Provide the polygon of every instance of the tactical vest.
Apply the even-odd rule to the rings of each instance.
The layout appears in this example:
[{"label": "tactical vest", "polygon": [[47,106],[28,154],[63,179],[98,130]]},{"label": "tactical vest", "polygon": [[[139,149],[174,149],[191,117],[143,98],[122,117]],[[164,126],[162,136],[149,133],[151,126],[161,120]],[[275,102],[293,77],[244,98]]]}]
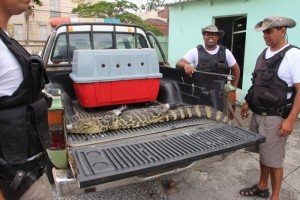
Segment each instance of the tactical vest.
[{"label": "tactical vest", "polygon": [[198,55],[198,64],[196,67],[196,69],[200,71],[217,73],[224,74],[229,74],[229,70],[228,65],[226,59],[226,49],[224,46],[220,46],[219,50],[216,54],[212,55],[207,52],[202,45],[198,45],[197,47]]},{"label": "tactical vest", "polygon": [[49,132],[47,116],[48,105],[46,100],[43,95],[42,90],[44,88],[44,84],[48,82],[45,72],[44,63],[40,57],[36,56],[30,56],[29,54],[18,42],[11,38],[0,28],[0,37],[4,43],[13,54],[19,62],[21,66],[24,79],[18,88],[11,96],[6,96],[0,97],[0,157],[2,157],[10,164],[21,164],[26,162],[27,158],[47,149],[51,141],[51,137]]},{"label": "tactical vest", "polygon": [[[276,54],[269,59],[265,59],[266,49],[261,53],[257,60],[256,66],[253,74],[252,83],[253,83],[252,94],[249,94],[250,102],[254,106],[254,110],[258,108],[275,109],[280,108],[288,104],[293,102],[295,94],[295,87],[288,87],[286,82],[279,78],[278,74],[278,70],[281,63],[284,57],[286,52],[296,46],[289,45],[281,51]],[[287,100],[287,95],[290,91],[292,93],[292,97]]]}]

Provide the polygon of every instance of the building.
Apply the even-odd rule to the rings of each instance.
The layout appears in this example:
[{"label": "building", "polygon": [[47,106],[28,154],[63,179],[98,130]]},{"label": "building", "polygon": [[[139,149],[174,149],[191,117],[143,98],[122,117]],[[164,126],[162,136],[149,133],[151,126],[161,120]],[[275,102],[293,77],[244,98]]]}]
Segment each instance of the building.
[{"label": "building", "polygon": [[72,9],[76,7],[79,3],[88,2],[97,2],[100,0],[42,0],[43,5],[41,6],[34,5],[34,7],[27,17],[28,20],[26,20],[26,13],[17,16],[13,16],[9,22],[9,33],[27,49],[31,53],[37,53],[42,50],[44,44],[50,34],[52,29],[49,23],[51,17],[77,17],[77,15],[71,13]]},{"label": "building", "polygon": [[168,22],[169,14],[169,8],[170,7],[166,6],[162,9],[157,11],[155,10],[153,10],[139,13],[135,13],[145,21],[151,25],[159,29],[164,35],[164,36],[168,36],[169,28]]},{"label": "building", "polygon": [[168,36],[168,24],[165,20],[154,18],[149,18],[145,20],[146,22],[155,27],[159,29],[164,35],[164,36]]},{"label": "building", "polygon": [[[201,29],[211,24],[217,25],[220,29],[224,30],[226,34],[221,43],[231,50],[236,58],[241,68],[241,80],[239,84],[240,92],[237,100],[241,100],[246,93],[251,84],[251,75],[254,69],[256,60],[261,51],[266,47],[262,33],[254,31],[254,25],[266,17],[274,15],[280,15],[292,18],[297,22],[300,22],[299,10],[297,6],[298,0],[287,0],[283,1],[279,0],[217,0],[182,0],[169,4],[170,8],[169,25],[169,50],[168,55],[169,61],[172,66],[189,50],[199,44],[203,44]],[[300,30],[300,24],[292,29],[288,29],[288,41],[296,46],[300,46],[300,41],[298,37]]]}]

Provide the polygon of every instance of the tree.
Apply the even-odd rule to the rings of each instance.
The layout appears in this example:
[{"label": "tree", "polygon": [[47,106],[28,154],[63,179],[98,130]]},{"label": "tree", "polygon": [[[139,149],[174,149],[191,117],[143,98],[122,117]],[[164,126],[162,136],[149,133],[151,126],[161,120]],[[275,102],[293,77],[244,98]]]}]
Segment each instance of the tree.
[{"label": "tree", "polygon": [[42,6],[44,4],[39,0],[33,0],[33,3],[39,6]]},{"label": "tree", "polygon": [[72,10],[72,13],[76,13],[80,17],[85,17],[106,18],[119,18],[121,22],[125,23],[129,23],[143,26],[146,30],[154,32],[157,35],[163,35],[163,33],[158,29],[149,24],[136,15],[129,12],[130,11],[136,11],[139,9],[137,5],[126,0],[117,0],[113,2],[109,2],[101,1],[94,4],[90,3],[82,3]]},{"label": "tree", "polygon": [[154,10],[156,11],[160,8],[164,7],[165,0],[147,0],[147,3],[146,4],[142,4],[141,7],[144,10],[150,11]]},{"label": "tree", "polygon": [[72,13],[76,13],[81,17],[97,17],[101,18],[110,17],[114,17],[119,14],[125,13],[129,12],[126,10],[130,10],[137,11],[138,9],[137,5],[127,1],[128,0],[118,0],[114,2],[111,2],[101,1],[94,4],[90,3],[82,3],[72,10]]},{"label": "tree", "polygon": [[141,25],[142,26],[148,31],[150,31],[154,33],[155,35],[159,36],[163,36],[163,34],[160,30],[155,27],[144,21],[139,17],[138,16],[131,13],[124,13],[116,16],[121,20],[119,21],[121,21],[125,23]]}]

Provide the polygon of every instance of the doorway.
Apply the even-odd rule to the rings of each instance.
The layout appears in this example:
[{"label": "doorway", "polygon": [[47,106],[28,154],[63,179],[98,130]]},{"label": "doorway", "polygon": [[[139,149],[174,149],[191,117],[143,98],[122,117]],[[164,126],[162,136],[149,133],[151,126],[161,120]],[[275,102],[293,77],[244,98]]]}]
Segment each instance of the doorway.
[{"label": "doorway", "polygon": [[238,88],[242,89],[243,76],[244,66],[245,44],[246,36],[246,28],[247,18],[244,14],[239,16],[229,17],[220,17],[213,19],[215,20],[215,24],[219,29],[224,31],[225,35],[222,40],[219,41],[219,44],[224,46],[232,52],[236,60],[240,67],[240,78],[238,86]]}]

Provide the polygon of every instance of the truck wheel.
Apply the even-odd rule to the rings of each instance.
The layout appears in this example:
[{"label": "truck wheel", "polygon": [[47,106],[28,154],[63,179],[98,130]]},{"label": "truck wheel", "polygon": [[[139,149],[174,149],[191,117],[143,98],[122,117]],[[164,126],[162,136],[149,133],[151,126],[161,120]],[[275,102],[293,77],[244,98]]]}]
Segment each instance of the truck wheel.
[{"label": "truck wheel", "polygon": [[54,183],[54,180],[52,172],[52,168],[54,167],[50,160],[48,160],[47,165],[45,170],[46,172],[46,174],[51,185],[52,184]]}]

